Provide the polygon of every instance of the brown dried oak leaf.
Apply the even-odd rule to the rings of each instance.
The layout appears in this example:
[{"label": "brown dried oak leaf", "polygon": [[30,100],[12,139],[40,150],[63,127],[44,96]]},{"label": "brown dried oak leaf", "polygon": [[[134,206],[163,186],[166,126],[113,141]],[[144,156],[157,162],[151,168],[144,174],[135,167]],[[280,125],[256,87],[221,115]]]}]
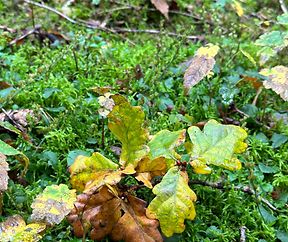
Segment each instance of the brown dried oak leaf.
[{"label": "brown dried oak leaf", "polygon": [[146,202],[133,196],[129,195],[122,199],[115,195],[105,186],[99,190],[99,192],[90,196],[84,193],[78,196],[77,201],[74,205],[75,207],[68,216],[68,221],[73,225],[74,233],[77,237],[83,237],[84,234],[91,230],[90,235],[91,239],[96,240],[100,240],[109,235],[113,241],[119,241],[123,240],[131,242],[149,242],[162,241],[161,235],[157,228],[159,224],[157,220],[146,218]]}]

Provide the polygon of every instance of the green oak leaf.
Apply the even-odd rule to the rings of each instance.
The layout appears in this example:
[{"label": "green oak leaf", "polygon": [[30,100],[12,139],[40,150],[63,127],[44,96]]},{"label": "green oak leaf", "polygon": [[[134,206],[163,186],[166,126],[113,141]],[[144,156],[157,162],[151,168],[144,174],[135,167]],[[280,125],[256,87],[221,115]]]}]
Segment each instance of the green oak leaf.
[{"label": "green oak leaf", "polygon": [[146,211],[147,217],[154,219],[158,219],[160,223],[161,230],[165,236],[169,237],[173,235],[173,233],[181,233],[185,230],[184,219],[194,219],[196,215],[195,211],[194,204],[197,198],[195,194],[188,185],[188,177],[187,173],[182,171],[177,167],[171,167],[163,178],[161,182],[153,188],[153,192],[156,196],[149,205]]},{"label": "green oak leaf", "polygon": [[58,185],[52,185],[45,188],[43,192],[36,197],[31,206],[33,210],[31,217],[32,221],[40,221],[44,222],[49,225],[59,224],[65,217],[74,207],[74,203],[76,200],[76,190],[71,190],[63,184]]},{"label": "green oak leaf", "polygon": [[182,157],[180,155],[176,153],[175,148],[182,144],[185,140],[186,130],[184,129],[182,130],[172,132],[168,130],[163,130],[154,135],[150,142],[148,143],[149,149],[150,147],[149,158],[152,160],[157,158],[162,157],[166,158],[168,163],[168,167],[170,166],[172,162],[175,162],[170,158],[179,159]]},{"label": "green oak leaf", "polygon": [[[191,152],[191,165],[194,167],[194,171],[201,174],[207,174],[209,169],[208,165],[210,164],[222,167],[230,170],[234,170],[241,169],[241,165],[240,161],[236,158],[234,154],[241,153],[245,151],[247,147],[247,144],[243,142],[246,139],[247,135],[246,131],[242,128],[234,125],[223,125],[214,120],[210,120],[204,127],[202,132],[198,127],[194,126],[188,128],[188,133],[193,144]],[[203,172],[200,171],[204,168]]]},{"label": "green oak leaf", "polygon": [[122,144],[122,150],[120,158],[120,164],[126,167],[129,165],[135,168],[140,160],[148,153],[149,149],[145,144],[148,139],[148,133],[144,127],[144,121],[145,115],[141,107],[134,107],[124,100],[117,95],[117,100],[113,98],[116,104],[113,109],[108,116],[108,126],[110,130],[117,138]]},{"label": "green oak leaf", "polygon": [[88,182],[92,182],[94,186],[99,185],[104,180],[105,176],[107,176],[114,171],[118,170],[118,165],[97,152],[95,152],[89,157],[84,156],[80,155],[76,158],[74,162],[69,168],[70,176],[70,180],[72,187],[79,191],[83,191],[85,187]]}]

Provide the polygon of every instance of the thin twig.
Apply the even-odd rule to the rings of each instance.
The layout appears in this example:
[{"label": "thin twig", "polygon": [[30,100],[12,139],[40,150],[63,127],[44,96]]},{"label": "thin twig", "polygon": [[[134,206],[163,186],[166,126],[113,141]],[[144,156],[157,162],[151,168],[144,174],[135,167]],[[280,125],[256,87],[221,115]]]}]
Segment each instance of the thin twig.
[{"label": "thin twig", "polygon": [[[136,29],[116,28],[118,29],[109,28],[105,27],[100,24],[98,25],[92,24],[86,21],[80,19],[76,20],[69,17],[63,13],[53,8],[46,5],[42,4],[29,0],[24,0],[25,3],[32,4],[41,8],[45,9],[54,13],[60,16],[70,22],[78,25],[93,29],[98,29],[103,31],[112,33],[114,34],[123,32],[132,33],[144,33],[155,34],[159,34],[162,32],[158,30],[140,30]],[[187,36],[179,34],[173,32],[169,32],[167,33],[163,33],[170,36],[179,37],[185,37],[186,39],[197,40],[202,40],[205,38],[202,36]],[[134,43],[130,41],[130,43],[135,45]]]},{"label": "thin twig", "polygon": [[27,38],[28,36],[36,33],[40,30],[41,26],[42,25],[36,25],[35,28],[32,29],[27,32],[21,36],[11,41],[10,40],[9,46],[11,46],[15,44],[17,44],[17,42],[21,41]]},{"label": "thin twig", "polygon": [[[243,116],[247,119],[247,118],[251,118],[248,114],[242,111],[237,108],[235,108],[235,111]],[[265,128],[269,130],[271,129],[270,127],[260,122],[253,118],[254,122],[259,125],[264,127]]]},{"label": "thin twig", "polygon": [[279,0],[279,2],[280,6],[282,10],[286,15],[288,12],[288,10],[286,5],[284,1],[285,0]]},{"label": "thin twig", "polygon": [[[199,180],[191,180],[190,179],[189,184],[196,184],[200,185],[207,186],[218,189],[223,190],[233,189],[239,191],[241,191],[250,195],[256,195],[255,191],[250,187],[248,186],[235,186],[237,187],[224,186],[224,185],[222,181],[218,182],[211,182]],[[268,207],[274,211],[277,211],[277,208],[270,203],[267,199],[263,198],[257,194],[258,199],[262,202],[266,204]]]},{"label": "thin twig", "polygon": [[113,30],[117,32],[121,32],[136,33],[140,33],[157,34],[162,34],[177,37],[184,38],[192,40],[204,40],[204,36],[187,36],[179,34],[172,32],[162,32],[158,30],[148,29],[136,29],[118,28],[114,28]]},{"label": "thin twig", "polygon": [[252,103],[252,105],[256,106],[257,101],[259,96],[261,93],[263,89],[263,87],[259,87],[261,88],[258,88],[256,95]]}]

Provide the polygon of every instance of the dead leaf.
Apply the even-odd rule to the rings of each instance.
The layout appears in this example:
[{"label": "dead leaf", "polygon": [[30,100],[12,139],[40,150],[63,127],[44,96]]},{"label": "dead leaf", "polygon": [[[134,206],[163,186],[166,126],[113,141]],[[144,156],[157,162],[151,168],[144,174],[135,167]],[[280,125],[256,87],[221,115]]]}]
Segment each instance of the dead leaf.
[{"label": "dead leaf", "polygon": [[204,77],[208,75],[213,68],[215,64],[215,60],[214,58],[217,54],[219,50],[219,47],[215,45],[209,44],[205,47],[202,47],[197,50],[196,54],[191,61],[189,66],[186,70],[184,74],[184,85],[185,93],[187,94],[192,87],[201,81]]},{"label": "dead leaf", "polygon": [[281,96],[280,97],[284,100],[288,102],[288,68],[280,65],[281,66],[276,66],[270,69],[264,69],[260,71],[260,74],[267,77],[269,79],[265,81],[264,80],[263,84],[265,88],[270,89],[271,89]]},{"label": "dead leaf", "polygon": [[151,2],[155,7],[158,10],[164,15],[167,20],[169,19],[168,13],[169,11],[169,6],[167,2],[165,1],[167,0],[151,0]]},{"label": "dead leaf", "polygon": [[12,85],[4,81],[0,81],[0,90],[6,89],[12,86]]},{"label": "dead leaf", "polygon": [[4,109],[4,112],[0,113],[0,121],[3,122],[7,121],[11,123],[16,126],[19,130],[24,131],[25,131],[25,127],[29,126],[28,125],[28,117],[33,119],[36,121],[37,119],[35,115],[33,110],[27,109],[24,109],[20,110],[11,110],[5,111]]},{"label": "dead leaf", "polygon": [[126,202],[122,202],[122,209],[124,210],[125,214],[121,217],[116,225],[113,229],[111,236],[112,240],[120,241],[125,240],[123,241],[138,242],[148,242],[163,241],[161,234],[158,230],[159,222],[153,219],[149,219],[146,215],[146,202],[134,196],[128,195]]},{"label": "dead leaf", "polygon": [[157,228],[159,224],[157,220],[146,218],[146,202],[130,195],[122,196],[125,194],[117,195],[116,189],[113,193],[104,185],[96,194],[90,195],[83,193],[77,197],[77,201],[74,205],[75,207],[68,216],[68,222],[73,225],[74,234],[78,237],[83,237],[83,235],[91,230],[90,235],[91,239],[96,240],[100,240],[109,235],[114,241],[119,241],[123,240],[133,242],[152,241],[162,241],[161,235]]},{"label": "dead leaf", "polygon": [[7,190],[8,182],[9,177],[8,176],[9,165],[8,164],[6,161],[6,156],[1,153],[0,154],[0,193]]}]

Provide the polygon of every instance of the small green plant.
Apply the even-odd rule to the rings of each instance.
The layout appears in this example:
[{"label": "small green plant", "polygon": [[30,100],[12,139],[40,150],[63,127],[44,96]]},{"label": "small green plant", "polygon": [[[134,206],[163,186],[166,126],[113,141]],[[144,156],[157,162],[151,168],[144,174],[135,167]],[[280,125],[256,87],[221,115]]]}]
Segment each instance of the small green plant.
[{"label": "small green plant", "polygon": [[[223,125],[213,120],[207,122],[202,132],[197,126],[192,126],[187,130],[190,140],[185,143],[186,151],[186,159],[177,152],[177,148],[184,144],[186,136],[186,130],[173,131],[163,130],[150,137],[148,130],[144,127],[145,121],[145,115],[141,108],[132,106],[125,98],[116,94],[112,98],[114,102],[114,106],[108,117],[108,126],[110,130],[122,144],[122,149],[119,163],[114,162],[97,152],[90,157],[79,155],[69,169],[71,176],[71,186],[81,193],[76,200],[75,190],[69,190],[65,184],[58,186],[53,185],[46,188],[43,193],[37,196],[32,205],[33,210],[31,218],[40,228],[31,231],[43,231],[42,223],[48,226],[60,223],[69,212],[68,220],[73,226],[75,235],[79,237],[85,237],[89,230],[91,239],[99,240],[109,236],[114,240],[137,241],[162,241],[162,237],[158,229],[159,222],[163,234],[168,237],[176,233],[181,233],[185,230],[184,219],[193,220],[196,215],[194,204],[197,198],[194,192],[189,185],[189,178],[186,167],[191,166],[196,174],[211,174],[211,165],[219,166],[231,170],[241,169],[241,164],[235,154],[244,152],[248,144],[243,142],[247,136],[246,130],[232,125]],[[142,186],[141,184],[130,186],[122,184],[121,180],[128,176],[132,176],[149,188],[156,195],[146,209],[146,202],[135,196],[135,191]],[[4,229],[4,236],[18,236],[18,231],[15,235],[11,235],[11,229],[8,225],[9,229]],[[162,181],[157,184],[155,177],[163,176]],[[42,236],[35,236],[34,242]],[[21,233],[27,229],[21,227]]]}]

